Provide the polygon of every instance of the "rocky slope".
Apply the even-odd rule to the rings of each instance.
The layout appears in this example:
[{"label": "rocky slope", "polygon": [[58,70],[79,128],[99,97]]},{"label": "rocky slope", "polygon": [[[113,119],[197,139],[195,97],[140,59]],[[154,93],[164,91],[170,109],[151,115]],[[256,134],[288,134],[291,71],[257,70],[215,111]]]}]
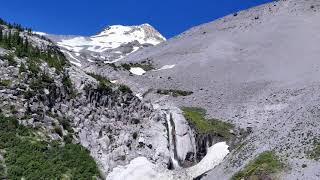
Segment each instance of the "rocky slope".
[{"label": "rocky slope", "polygon": [[[147,61],[154,67],[142,75],[136,75],[126,71],[114,72],[108,67],[101,67],[96,71],[120,82],[128,84],[134,91],[153,101],[159,98],[158,89],[192,91],[192,95],[184,96],[167,96],[167,102],[173,102],[179,106],[191,106],[205,108],[207,112],[207,117],[229,122],[240,128],[247,129],[251,134],[225,159],[223,163],[210,172],[204,179],[227,179],[240,170],[245,170],[250,161],[256,158],[265,151],[272,151],[286,167],[275,172],[255,172],[247,177],[291,179],[318,179],[320,165],[315,155],[319,146],[319,92],[319,63],[318,59],[320,55],[318,30],[320,26],[318,22],[320,9],[320,2],[315,0],[281,0],[230,15],[213,22],[193,28],[178,36],[153,48],[142,50],[130,55],[117,64],[129,63],[131,67],[145,68],[142,64]],[[84,69],[95,69],[90,66]]]},{"label": "rocky slope", "polygon": [[[1,37],[0,42],[0,89],[1,104],[0,125],[9,131],[0,130],[0,137],[5,139],[15,131],[10,126],[4,116],[16,119],[16,128],[19,133],[21,128],[27,128],[35,135],[23,137],[23,139],[33,139],[25,142],[37,151],[37,146],[32,145],[35,141],[46,150],[38,152],[44,159],[40,160],[27,153],[17,154],[13,149],[22,149],[16,145],[8,143],[0,144],[0,176],[6,178],[51,178],[55,177],[76,178],[116,179],[123,177],[131,179],[145,177],[147,172],[152,177],[166,177],[166,179],[190,179],[198,176],[218,164],[229,151],[226,144],[222,144],[211,150],[214,155],[216,151],[223,155],[208,156],[199,166],[192,166],[202,159],[205,154],[199,158],[193,131],[188,124],[180,109],[162,99],[155,101],[144,101],[141,95],[136,94],[128,87],[120,82],[108,80],[105,74],[98,70],[107,70],[95,63],[90,65],[84,71],[82,67],[70,64],[60,48],[47,38],[31,31],[1,21],[0,26]],[[64,164],[62,165],[47,165],[45,160],[57,145],[62,149],[67,148],[74,157],[57,153],[49,156],[54,160],[63,155],[73,159],[61,158],[73,165]],[[153,171],[135,172],[135,178],[124,173],[137,165],[142,166]],[[115,71],[116,66],[107,65],[108,69],[117,74],[121,75],[124,70]],[[17,157],[23,164],[11,164],[10,156]],[[42,166],[60,170],[48,173]],[[36,168],[37,177],[31,173],[30,168]],[[19,144],[19,136],[14,136],[13,142]],[[190,173],[181,168],[190,167]],[[26,156],[35,159],[32,161],[24,158]],[[16,169],[20,169],[20,173],[16,174]],[[89,166],[85,171],[82,166]],[[88,151],[96,163],[88,155]],[[215,162],[210,161],[218,157]],[[205,151],[209,148],[204,145]],[[84,161],[80,164],[81,157]],[[210,146],[214,143],[210,140]],[[69,150],[70,146],[75,148]],[[80,148],[81,152],[77,152]]]},{"label": "rocky slope", "polygon": [[[150,161],[158,164],[162,167],[166,167],[170,160],[166,130],[166,116],[160,111],[155,110],[150,103],[145,103],[135,96],[127,86],[119,84],[113,84],[106,79],[95,74],[88,74],[77,67],[69,64],[67,60],[57,47],[50,40],[30,32],[18,30],[5,24],[0,26],[1,34],[0,63],[0,81],[1,113],[6,116],[11,116],[18,119],[19,123],[36,131],[40,139],[47,142],[73,143],[80,144],[87,149],[96,161],[101,172],[99,176],[103,177],[116,166],[126,164],[138,156],[147,157]],[[5,152],[6,146],[1,146],[1,154],[4,153],[4,167],[8,160]],[[15,178],[11,171],[11,166],[8,165],[8,174],[4,172],[5,176]],[[22,171],[21,177],[29,177],[29,173]],[[76,176],[70,175],[71,178]]]}]

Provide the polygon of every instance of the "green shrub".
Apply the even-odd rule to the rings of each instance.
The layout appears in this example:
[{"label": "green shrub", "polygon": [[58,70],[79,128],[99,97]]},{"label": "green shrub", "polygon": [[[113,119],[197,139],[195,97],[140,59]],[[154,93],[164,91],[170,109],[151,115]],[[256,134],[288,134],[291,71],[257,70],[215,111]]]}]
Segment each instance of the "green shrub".
[{"label": "green shrub", "polygon": [[194,93],[191,91],[175,90],[171,89],[167,90],[159,89],[156,91],[158,94],[169,95],[174,97],[183,96],[188,96]]},{"label": "green shrub", "polygon": [[24,63],[21,63],[19,67],[19,72],[20,74],[24,72],[28,72],[27,71],[26,67]]},{"label": "green shrub", "polygon": [[6,169],[2,161],[0,161],[0,179],[7,179],[6,176]]},{"label": "green shrub", "polygon": [[69,134],[63,137],[63,138],[66,143],[71,144],[73,140],[73,138],[72,134]]},{"label": "green shrub", "polygon": [[58,142],[48,142],[37,140],[34,134],[33,130],[20,125],[16,119],[0,116],[0,148],[5,150],[5,154],[4,157],[7,168],[7,179],[60,179],[67,174],[72,179],[91,179],[100,175],[96,164],[87,150],[79,145],[68,143],[64,146],[60,146]]},{"label": "green shrub", "polygon": [[66,118],[61,118],[63,119],[59,119],[59,121],[63,128],[69,132],[69,133],[73,133],[73,130],[70,124],[70,121]]},{"label": "green shrub", "polygon": [[62,79],[62,82],[64,86],[65,87],[69,89],[73,89],[72,82],[69,76],[68,75],[64,75]]},{"label": "green shrub", "polygon": [[124,69],[129,71],[131,68],[130,64],[121,64],[121,67],[125,68]]},{"label": "green shrub", "polygon": [[34,75],[39,75],[37,74],[41,72],[41,70],[37,62],[29,61],[28,62],[28,68],[30,72]]},{"label": "green shrub", "polygon": [[34,79],[29,83],[29,87],[33,90],[36,91],[47,87],[48,83],[47,83],[43,81],[42,82],[41,76],[40,78]]},{"label": "green shrub", "polygon": [[119,88],[120,91],[124,93],[132,93],[132,91],[128,86],[124,85],[120,85]]},{"label": "green shrub", "polygon": [[0,57],[0,58],[8,61],[8,65],[11,66],[17,66],[17,63],[14,58],[14,55],[10,53],[11,54],[7,54]]},{"label": "green shrub", "polygon": [[138,135],[137,131],[136,133],[135,131],[132,136],[134,138],[132,139],[137,139]]},{"label": "green shrub", "polygon": [[63,76],[62,80],[62,84],[63,84],[65,89],[68,93],[70,98],[72,99],[76,97],[77,96],[77,92],[73,87],[72,80],[71,80],[69,75],[66,72]]},{"label": "green shrub", "polygon": [[10,86],[12,82],[10,81],[12,80],[0,80],[0,86],[2,86],[6,87]]},{"label": "green shrub", "polygon": [[14,105],[10,105],[10,107],[9,107],[12,114],[15,114],[19,112],[17,111],[15,106]]},{"label": "green shrub", "polygon": [[99,83],[101,87],[107,87],[111,85],[111,82],[106,78],[100,75],[92,73],[87,73],[87,74],[96,79]]},{"label": "green shrub", "polygon": [[55,126],[54,128],[54,132],[60,136],[61,137],[63,137],[63,132],[61,128],[59,127],[61,126]]},{"label": "green shrub", "polygon": [[46,73],[42,73],[41,78],[43,83],[45,83],[49,84],[54,83],[54,79],[51,77]]},{"label": "green shrub", "polygon": [[262,175],[265,176],[269,176],[273,173],[279,172],[283,167],[283,165],[273,151],[265,151],[257,156],[254,160],[250,161],[243,169],[234,175],[231,179],[232,180],[250,179],[254,176],[258,176],[258,177]]},{"label": "green shrub", "polygon": [[320,160],[320,141],[316,140],[314,140],[314,148],[310,153],[310,158],[318,161]]},{"label": "green shrub", "polygon": [[129,71],[131,68],[135,67],[139,67],[143,69],[145,71],[150,71],[155,69],[151,62],[149,61],[141,61],[143,62],[135,63],[127,63],[121,64],[121,67],[124,68],[124,69]]},{"label": "green shrub", "polygon": [[34,91],[28,90],[24,92],[24,98],[26,99],[30,99],[34,96],[35,96],[36,93]]},{"label": "green shrub", "polygon": [[196,129],[197,133],[207,133],[216,134],[226,138],[229,138],[231,135],[230,131],[233,127],[233,125],[232,124],[215,119],[205,119],[206,111],[206,110],[202,108],[192,107],[182,107],[182,110],[184,115],[188,122],[192,124]]},{"label": "green shrub", "polygon": [[113,70],[118,71],[119,68],[121,68],[113,63],[108,63],[107,65],[113,68]]}]

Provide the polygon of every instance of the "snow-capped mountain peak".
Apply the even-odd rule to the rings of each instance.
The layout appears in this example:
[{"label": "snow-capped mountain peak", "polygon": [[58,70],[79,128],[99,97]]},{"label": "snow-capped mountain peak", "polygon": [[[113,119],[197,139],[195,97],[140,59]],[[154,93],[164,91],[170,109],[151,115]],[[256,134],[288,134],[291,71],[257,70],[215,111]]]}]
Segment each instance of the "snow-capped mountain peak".
[{"label": "snow-capped mountain peak", "polygon": [[161,34],[150,25],[148,24],[141,24],[143,25],[135,26],[127,26],[119,25],[109,26],[99,33],[97,35],[91,36],[91,39],[95,41],[100,41],[98,42],[109,44],[111,48],[116,48],[121,46],[121,45],[136,41],[137,41],[141,44],[147,44],[156,45],[166,40]]},{"label": "snow-capped mountain peak", "polygon": [[156,45],[167,40],[158,31],[149,24],[143,24],[136,26],[129,26],[117,25],[109,26],[105,28],[99,33],[95,35],[87,37],[81,36],[65,36],[47,35],[50,39],[56,42],[57,44],[67,56],[72,63],[79,66],[84,63],[99,61],[112,62],[119,60],[128,55],[142,48]]},{"label": "snow-capped mountain peak", "polygon": [[157,30],[150,25],[148,24],[141,24],[143,25],[135,26],[128,26],[118,25],[110,26],[106,27],[103,31],[94,36],[91,37],[94,38],[99,38],[103,37],[105,39],[103,40],[108,40],[113,42],[126,43],[131,42],[136,40],[141,44],[149,44],[156,45],[166,40]]}]

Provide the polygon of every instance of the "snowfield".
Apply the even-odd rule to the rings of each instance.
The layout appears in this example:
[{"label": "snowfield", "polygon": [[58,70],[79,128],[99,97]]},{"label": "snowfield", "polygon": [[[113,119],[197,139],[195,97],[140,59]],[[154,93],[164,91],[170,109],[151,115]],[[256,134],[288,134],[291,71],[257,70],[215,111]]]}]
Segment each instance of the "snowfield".
[{"label": "snowfield", "polygon": [[212,169],[216,166],[220,164],[229,153],[230,151],[228,150],[229,146],[225,143],[227,142],[222,142],[215,144],[208,149],[208,152],[206,156],[196,165],[187,169],[186,172],[187,170],[188,175],[195,178]]},{"label": "snowfield", "polygon": [[106,180],[171,180],[170,176],[160,171],[156,171],[156,166],[149,161],[144,157],[138,157],[130,162],[130,164],[126,166],[119,166],[113,169],[113,171],[107,176]]},{"label": "snowfield", "polygon": [[[95,52],[100,53],[110,49],[114,49],[120,47],[121,45],[136,41],[137,41],[141,44],[149,44],[156,45],[166,40],[162,35],[158,34],[158,39],[153,37],[148,37],[148,33],[144,28],[152,28],[149,24],[144,24],[140,26],[122,26],[120,25],[110,26],[100,33],[96,35],[89,37],[76,37],[69,39],[64,39],[59,42],[58,41],[58,45],[67,49],[74,52],[79,52],[84,49]],[[135,46],[133,52],[137,51],[139,48]]]},{"label": "snowfield", "polygon": [[176,65],[174,64],[172,65],[166,65],[162,66],[160,69],[154,70],[156,71],[165,70],[174,68]]},{"label": "snowfield", "polygon": [[[148,24],[143,24],[136,26],[125,26],[119,25],[109,26],[99,33],[95,35],[86,37],[84,36],[79,36],[65,35],[61,36],[57,35],[51,35],[39,32],[36,32],[37,34],[46,36],[57,44],[61,49],[70,52],[65,54],[67,57],[73,59],[72,55],[76,56],[81,58],[81,63],[92,63],[92,61],[103,61],[107,62],[112,63],[116,62],[137,51],[143,48],[157,45],[167,40],[158,31]],[[80,64],[74,61],[73,64],[78,64],[77,67]]]},{"label": "snowfield", "polygon": [[170,171],[166,169],[163,169],[150,162],[147,158],[143,157],[139,157],[131,161],[129,165],[123,166],[119,166],[113,169],[113,171],[107,176],[106,180],[191,180],[199,176],[213,168],[222,162],[225,157],[229,154],[228,146],[225,142],[221,142],[216,144],[209,148],[208,153],[198,164],[192,167],[175,171]]},{"label": "snowfield", "polygon": [[139,67],[132,67],[131,69],[130,67],[130,72],[133,74],[138,75],[142,75],[146,73],[146,71]]}]

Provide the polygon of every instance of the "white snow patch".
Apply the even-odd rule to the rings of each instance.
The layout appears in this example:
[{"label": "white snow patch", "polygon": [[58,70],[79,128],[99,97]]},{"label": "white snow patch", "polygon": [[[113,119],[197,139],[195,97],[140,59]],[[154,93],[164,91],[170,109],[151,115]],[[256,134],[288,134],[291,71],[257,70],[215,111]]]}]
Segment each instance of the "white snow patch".
[{"label": "white snow patch", "polygon": [[106,179],[109,180],[166,180],[173,179],[166,174],[162,172],[157,172],[157,169],[155,165],[150,162],[147,158],[143,157],[139,157],[129,162],[131,163],[125,166],[119,166],[113,169],[113,171],[108,175]]},{"label": "white snow patch", "polygon": [[62,51],[64,50],[61,51],[67,54],[68,54],[69,57],[74,60],[78,62],[82,62],[81,61],[73,56],[70,52],[66,51]]},{"label": "white snow patch", "polygon": [[134,96],[138,97],[141,101],[143,98],[142,94],[139,93]]},{"label": "white snow patch", "polygon": [[186,169],[188,175],[194,178],[199,176],[208,171],[212,169],[216,166],[220,164],[223,160],[229,153],[228,147],[230,147],[225,143],[227,142],[219,142],[210,147],[206,156],[196,165]]},{"label": "white snow patch", "polygon": [[84,49],[84,47],[72,46],[63,44],[60,42],[58,42],[58,44],[59,46],[64,48],[70,51],[77,52],[79,52]]},{"label": "white snow patch", "polygon": [[146,71],[139,67],[132,67],[131,69],[130,67],[130,72],[133,74],[138,75],[142,75],[146,73]]},{"label": "white snow patch", "polygon": [[50,94],[50,91],[49,90],[45,88],[44,91],[45,94],[48,95]]},{"label": "white snow patch", "polygon": [[88,61],[94,63],[96,61],[89,59],[87,59]]},{"label": "white snow patch", "polygon": [[39,35],[42,36],[48,35],[47,34],[43,32],[39,32],[35,31],[32,33],[37,34]]},{"label": "white snow patch", "polygon": [[112,62],[110,61],[104,61],[105,64],[112,64]]},{"label": "white snow patch", "polygon": [[110,82],[114,84],[115,83],[117,83],[117,80],[111,80]]},{"label": "white snow patch", "polygon": [[59,41],[58,44],[62,44],[68,46],[76,46],[87,45],[85,44],[89,41],[85,38],[83,37],[75,37],[75,38],[64,40],[63,39],[60,43]]},{"label": "white snow patch", "polygon": [[69,62],[79,67],[83,66],[81,64],[81,63],[76,62],[72,61]]},{"label": "white snow patch", "polygon": [[156,71],[165,70],[174,68],[176,65],[174,64],[172,65],[165,65],[159,69],[155,70]]},{"label": "white snow patch", "polygon": [[139,50],[141,48],[137,47],[133,47],[133,50],[130,54],[135,52]]},{"label": "white snow patch", "polygon": [[208,149],[208,154],[196,165],[189,168],[177,170],[178,171],[170,171],[162,168],[150,162],[147,158],[143,157],[139,157],[131,161],[128,165],[124,166],[118,166],[112,170],[112,172],[108,174],[106,180],[190,180],[199,176],[207,172],[212,169],[216,166],[220,164],[223,160],[229,153],[228,146],[225,141],[215,144]]}]

